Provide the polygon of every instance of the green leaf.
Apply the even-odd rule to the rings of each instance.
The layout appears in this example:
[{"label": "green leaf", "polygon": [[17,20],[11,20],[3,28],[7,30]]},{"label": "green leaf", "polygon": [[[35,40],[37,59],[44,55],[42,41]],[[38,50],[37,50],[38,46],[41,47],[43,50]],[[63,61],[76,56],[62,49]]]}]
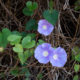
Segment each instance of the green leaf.
[{"label": "green leaf", "polygon": [[54,25],[55,25],[58,20],[58,16],[59,12],[56,10],[52,10],[52,12],[48,11],[50,10],[45,10],[43,13],[43,17],[49,22]]},{"label": "green leaf", "polygon": [[12,35],[8,36],[7,40],[11,42],[11,45],[14,45],[20,43],[22,36],[21,36],[14,34],[10,34]]},{"label": "green leaf", "polygon": [[26,28],[27,32],[29,30],[37,30],[37,25],[36,20],[32,19],[30,19],[26,24]]},{"label": "green leaf", "polygon": [[24,37],[26,36],[26,32],[21,32],[21,36]]},{"label": "green leaf", "polygon": [[41,72],[40,74],[37,75],[38,80],[42,80],[43,76]]},{"label": "green leaf", "polygon": [[26,6],[23,10],[23,14],[26,16],[31,16],[35,13],[32,11],[30,11]]},{"label": "green leaf", "polygon": [[80,0],[77,0],[75,3],[75,8],[73,8],[77,11],[80,10]]},{"label": "green leaf", "polygon": [[33,2],[32,10],[34,10],[38,8],[38,6],[37,2]]},{"label": "green leaf", "polygon": [[32,7],[32,1],[27,1],[26,5],[27,7],[27,8],[31,9]]},{"label": "green leaf", "polygon": [[78,72],[79,71],[79,67],[80,67],[78,64],[75,64],[74,67],[75,72]]},{"label": "green leaf", "polygon": [[25,73],[25,75],[27,78],[31,76],[31,75],[28,69],[27,70]]},{"label": "green leaf", "polygon": [[77,76],[76,74],[73,78],[73,80],[79,80],[78,74]]},{"label": "green leaf", "polygon": [[35,41],[33,39],[32,41],[26,44],[25,47],[25,48],[29,49],[34,47],[35,45]]},{"label": "green leaf", "polygon": [[13,51],[17,53],[23,53],[23,48],[21,44],[16,44],[14,48],[13,46]]},{"label": "green leaf", "polygon": [[29,50],[25,50],[27,51],[24,51],[24,53],[18,53],[18,56],[21,62],[21,64],[24,64],[29,57],[30,53]]},{"label": "green leaf", "polygon": [[76,53],[74,54],[80,53],[80,50],[78,46],[76,46],[72,49],[72,53]]},{"label": "green leaf", "polygon": [[11,34],[11,31],[9,29],[5,28],[2,30],[3,35],[4,33],[6,37],[7,36]]},{"label": "green leaf", "polygon": [[75,56],[75,60],[79,62],[80,62],[80,54],[78,54]]},{"label": "green leaf", "polygon": [[29,48],[27,49],[34,47],[35,45],[35,41],[33,40],[31,40],[31,36],[27,36],[23,38],[22,43],[23,48]]},{"label": "green leaf", "polygon": [[19,71],[18,68],[14,68],[16,69],[13,69],[9,72],[14,76],[18,76],[19,75]]},{"label": "green leaf", "polygon": [[12,34],[19,35],[21,36],[21,33],[17,31],[12,31]]},{"label": "green leaf", "polygon": [[22,46],[25,48],[26,44],[30,42],[31,42],[31,37],[29,36],[27,36],[23,38],[22,42]]},{"label": "green leaf", "polygon": [[27,36],[31,36],[32,39],[35,39],[36,38],[36,34],[34,33],[28,33]]},{"label": "green leaf", "polygon": [[26,59],[26,61],[29,57],[33,56],[34,52],[33,48],[32,50],[31,48],[29,52],[29,50],[24,51],[24,55]]},{"label": "green leaf", "polygon": [[20,72],[20,74],[25,74],[28,70],[29,72],[28,68],[25,68],[26,66],[22,68]]},{"label": "green leaf", "polygon": [[37,2],[33,2],[32,4],[32,1],[29,1],[26,3],[26,7],[31,11],[33,11],[38,8],[38,6]]},{"label": "green leaf", "polygon": [[80,54],[80,50],[78,46],[75,46],[72,50],[72,59],[75,60],[75,56],[79,57],[76,55]]},{"label": "green leaf", "polygon": [[18,56],[22,65],[24,64],[26,60],[25,61],[24,54],[22,53],[18,53]]},{"label": "green leaf", "polygon": [[39,38],[38,43],[41,44],[45,43],[46,42],[41,39],[40,40]]},{"label": "green leaf", "polygon": [[5,28],[1,31],[3,32],[0,32],[0,47],[6,48],[6,47],[8,43],[7,37],[11,34],[11,31],[9,29]]}]

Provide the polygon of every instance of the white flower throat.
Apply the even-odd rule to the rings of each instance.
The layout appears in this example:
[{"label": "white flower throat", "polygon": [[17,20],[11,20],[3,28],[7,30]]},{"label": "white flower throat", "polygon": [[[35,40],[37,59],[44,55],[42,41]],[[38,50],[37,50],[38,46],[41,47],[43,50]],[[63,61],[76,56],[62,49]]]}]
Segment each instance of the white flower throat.
[{"label": "white flower throat", "polygon": [[47,26],[45,25],[43,25],[43,29],[46,30],[47,28]]},{"label": "white flower throat", "polygon": [[47,52],[49,51],[44,51],[43,54],[44,57],[47,57],[49,53]]},{"label": "white flower throat", "polygon": [[54,56],[53,54],[53,59],[56,60],[58,59],[58,55],[56,53]]}]

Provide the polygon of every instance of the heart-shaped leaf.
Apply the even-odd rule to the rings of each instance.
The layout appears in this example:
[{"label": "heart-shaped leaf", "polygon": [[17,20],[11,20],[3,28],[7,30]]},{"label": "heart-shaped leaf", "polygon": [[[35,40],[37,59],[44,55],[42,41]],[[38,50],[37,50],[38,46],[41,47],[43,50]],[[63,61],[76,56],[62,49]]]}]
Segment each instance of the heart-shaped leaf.
[{"label": "heart-shaped leaf", "polygon": [[31,37],[29,36],[27,36],[23,38],[22,42],[22,46],[25,48],[26,44],[30,42],[31,42]]},{"label": "heart-shaped leaf", "polygon": [[32,30],[37,30],[37,26],[38,26],[36,22],[36,20],[32,19],[30,19],[26,24],[26,29],[27,31]]},{"label": "heart-shaped leaf", "polygon": [[17,53],[23,53],[23,48],[21,44],[16,44],[14,48],[13,46],[13,51]]},{"label": "heart-shaped leaf", "polygon": [[27,1],[26,6],[30,11],[33,11],[38,8],[38,6],[37,2]]},{"label": "heart-shaped leaf", "polygon": [[34,47],[35,45],[35,41],[33,39],[32,41],[26,44],[25,47],[26,48],[28,48],[29,49]]},{"label": "heart-shaped leaf", "polygon": [[45,10],[43,13],[43,17],[49,22],[54,25],[55,25],[58,20],[58,16],[59,12],[56,10],[52,10],[52,12],[49,11],[51,10]]},{"label": "heart-shaped leaf", "polygon": [[23,48],[29,48],[27,49],[34,47],[35,45],[35,40],[31,40],[31,36],[27,36],[23,38],[22,43]]},{"label": "heart-shaped leaf", "polygon": [[26,16],[31,16],[35,13],[34,12],[30,10],[26,7],[23,9],[23,14]]},{"label": "heart-shaped leaf", "polygon": [[12,35],[8,36],[7,40],[10,41],[11,44],[13,45],[18,44],[21,40],[22,36],[21,36],[14,34],[10,34]]}]

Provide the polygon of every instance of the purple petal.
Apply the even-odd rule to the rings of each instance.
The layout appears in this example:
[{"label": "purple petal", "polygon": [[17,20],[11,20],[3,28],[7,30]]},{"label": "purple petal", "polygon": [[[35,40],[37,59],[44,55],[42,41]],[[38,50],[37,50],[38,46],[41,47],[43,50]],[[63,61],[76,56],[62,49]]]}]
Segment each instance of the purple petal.
[{"label": "purple petal", "polygon": [[54,26],[47,21],[48,20],[42,19],[38,22],[38,31],[41,35],[42,34],[46,36],[50,35],[54,28]]},{"label": "purple petal", "polygon": [[52,56],[50,56],[50,63],[54,66],[59,67],[63,67],[65,64],[67,60],[67,54],[63,48],[59,47],[55,49]]},{"label": "purple petal", "polygon": [[45,64],[49,62],[49,58],[51,54],[52,52],[53,54],[53,50],[50,44],[48,43],[44,43],[42,44],[38,46],[37,45],[37,49],[36,47],[34,54],[35,52],[34,56],[39,62]]},{"label": "purple petal", "polygon": [[41,57],[38,59],[39,63],[41,63],[45,64],[49,62],[49,57],[45,58],[46,57]]}]

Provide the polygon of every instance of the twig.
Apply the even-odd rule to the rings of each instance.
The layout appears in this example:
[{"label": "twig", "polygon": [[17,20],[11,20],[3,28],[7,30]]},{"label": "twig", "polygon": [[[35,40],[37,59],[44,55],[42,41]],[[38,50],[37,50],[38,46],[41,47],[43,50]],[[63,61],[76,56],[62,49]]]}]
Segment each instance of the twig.
[{"label": "twig", "polygon": [[22,27],[21,22],[17,19],[15,15],[13,15],[13,13],[7,9],[7,8],[4,3],[3,4],[1,0],[0,1],[0,3],[1,5],[11,18],[14,19],[15,24],[20,27]]}]

